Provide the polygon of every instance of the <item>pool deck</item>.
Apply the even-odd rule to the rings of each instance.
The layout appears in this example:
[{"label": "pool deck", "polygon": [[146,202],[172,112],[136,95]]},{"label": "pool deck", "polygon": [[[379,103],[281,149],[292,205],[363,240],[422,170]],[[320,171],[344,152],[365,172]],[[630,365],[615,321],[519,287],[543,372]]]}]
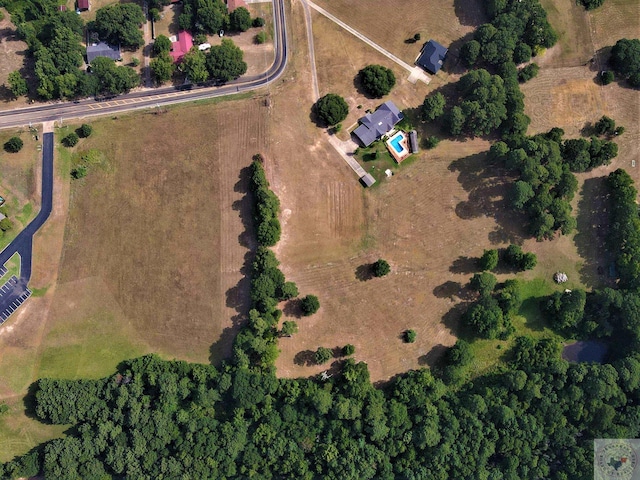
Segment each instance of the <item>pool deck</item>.
[{"label": "pool deck", "polygon": [[[391,136],[385,143],[389,152],[397,163],[399,164],[410,155],[410,151],[408,143],[408,138],[405,132],[401,131],[398,131]],[[398,153],[395,149],[391,143],[397,136],[402,136],[402,140],[398,143],[403,147],[403,153]]]}]

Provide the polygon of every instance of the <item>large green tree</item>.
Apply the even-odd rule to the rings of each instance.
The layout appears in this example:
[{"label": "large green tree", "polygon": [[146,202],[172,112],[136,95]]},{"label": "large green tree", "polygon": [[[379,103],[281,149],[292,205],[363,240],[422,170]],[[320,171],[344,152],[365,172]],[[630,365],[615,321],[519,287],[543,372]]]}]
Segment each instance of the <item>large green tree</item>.
[{"label": "large green tree", "polygon": [[137,49],[144,44],[143,36],[140,27],[146,21],[141,7],[134,3],[116,3],[99,9],[96,14],[94,25],[95,30],[99,35],[101,40],[127,48]]},{"label": "large green tree", "polygon": [[322,97],[316,102],[315,107],[317,113],[319,117],[326,125],[331,126],[335,125],[343,121],[347,117],[349,109],[345,100],[340,95],[329,93]]},{"label": "large green tree", "polygon": [[393,71],[381,65],[368,65],[359,71],[359,79],[364,90],[370,95],[376,98],[380,98],[388,94],[395,85],[396,81]]},{"label": "large green tree", "polygon": [[209,77],[209,72],[207,68],[207,57],[204,52],[201,51],[194,47],[184,55],[180,64],[180,68],[192,82],[197,83],[205,82]]},{"label": "large green tree", "polygon": [[140,84],[140,78],[137,72],[130,67],[122,66],[117,66],[114,60],[106,57],[97,57],[91,63],[91,67],[92,73],[98,81],[97,89],[96,93],[111,94],[118,94],[126,92],[136,87]]},{"label": "large green tree", "polygon": [[28,86],[26,80],[22,76],[19,71],[12,71],[8,77],[9,89],[15,98],[28,94]]},{"label": "large green tree", "polygon": [[628,39],[624,38],[617,41],[611,51],[609,62],[616,73],[623,78],[627,79],[630,84],[636,88],[640,88],[640,39]]},{"label": "large green tree", "polygon": [[235,79],[247,72],[247,65],[243,60],[243,53],[241,49],[235,45],[233,41],[229,39],[223,39],[220,45],[212,47],[206,57],[206,65],[211,78],[217,81],[226,82]]}]

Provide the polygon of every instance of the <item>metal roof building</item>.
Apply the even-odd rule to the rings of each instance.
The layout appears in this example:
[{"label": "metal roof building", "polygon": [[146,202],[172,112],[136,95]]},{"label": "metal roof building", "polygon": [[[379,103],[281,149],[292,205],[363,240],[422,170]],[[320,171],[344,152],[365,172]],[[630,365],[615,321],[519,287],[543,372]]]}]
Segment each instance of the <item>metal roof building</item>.
[{"label": "metal roof building", "polygon": [[120,60],[121,56],[120,48],[110,45],[105,42],[99,42],[87,46],[87,62],[90,63],[97,57],[107,57],[117,61]]}]

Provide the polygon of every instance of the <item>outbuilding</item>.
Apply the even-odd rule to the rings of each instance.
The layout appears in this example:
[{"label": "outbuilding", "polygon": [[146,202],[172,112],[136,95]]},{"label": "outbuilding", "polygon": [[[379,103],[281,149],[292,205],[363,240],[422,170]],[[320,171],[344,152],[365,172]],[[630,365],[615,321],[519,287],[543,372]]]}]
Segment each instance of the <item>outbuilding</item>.
[{"label": "outbuilding", "polygon": [[371,187],[376,181],[372,175],[370,174],[366,174],[360,178],[361,183],[366,187]]},{"label": "outbuilding", "polygon": [[418,153],[419,151],[417,132],[415,130],[411,130],[409,133],[409,145],[411,153]]},{"label": "outbuilding", "polygon": [[77,9],[80,11],[86,11],[90,10],[90,1],[88,0],[77,0]]},{"label": "outbuilding", "polygon": [[442,68],[448,49],[437,42],[433,40],[429,40],[423,47],[419,56],[416,61],[416,64],[430,73],[435,74]]},{"label": "outbuilding", "polygon": [[99,42],[87,46],[87,63],[91,63],[96,57],[105,57],[113,59],[115,61],[121,60],[121,55],[120,48],[115,46],[110,45],[105,42]]}]

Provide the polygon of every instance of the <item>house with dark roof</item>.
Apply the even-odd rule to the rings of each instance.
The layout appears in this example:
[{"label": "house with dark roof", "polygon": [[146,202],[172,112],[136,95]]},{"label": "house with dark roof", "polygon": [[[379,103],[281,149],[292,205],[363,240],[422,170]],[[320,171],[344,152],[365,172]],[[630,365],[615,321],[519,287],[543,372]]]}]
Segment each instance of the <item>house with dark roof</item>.
[{"label": "house with dark roof", "polygon": [[447,53],[448,49],[433,40],[429,40],[423,47],[420,56],[416,59],[416,64],[425,70],[435,75],[441,68]]},{"label": "house with dark roof", "polygon": [[107,57],[112,59],[116,61],[121,59],[121,54],[119,46],[118,47],[110,45],[105,42],[99,42],[87,46],[87,63],[91,63],[96,57]]},{"label": "house with dark roof", "polygon": [[185,31],[180,31],[177,36],[177,41],[172,43],[171,51],[169,52],[175,63],[180,62],[185,54],[190,51],[193,46],[193,40],[192,36],[189,32]]},{"label": "house with dark roof", "polygon": [[392,129],[398,122],[404,118],[402,114],[392,101],[387,101],[378,108],[375,112],[371,113],[360,119],[360,126],[352,132],[364,146],[368,146],[376,140],[380,138]]},{"label": "house with dark roof", "polygon": [[88,0],[77,0],[77,9],[80,11],[85,11],[90,10],[90,1]]}]

